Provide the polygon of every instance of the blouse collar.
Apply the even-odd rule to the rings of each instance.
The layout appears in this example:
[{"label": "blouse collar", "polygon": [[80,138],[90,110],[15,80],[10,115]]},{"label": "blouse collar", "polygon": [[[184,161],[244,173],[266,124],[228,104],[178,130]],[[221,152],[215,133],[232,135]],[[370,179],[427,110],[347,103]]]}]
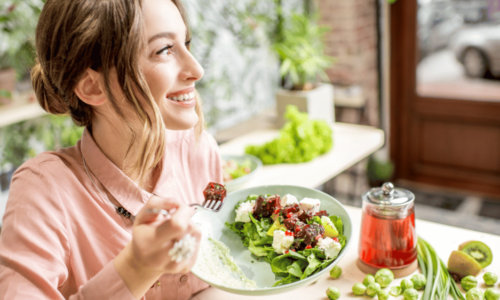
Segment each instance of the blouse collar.
[{"label": "blouse collar", "polygon": [[95,142],[92,136],[87,128],[84,129],[81,145],[82,154],[88,169],[97,179],[113,196],[120,204],[125,209],[133,215],[137,214],[143,206],[150,198],[152,194],[139,187],[138,184],[133,181],[108,158],[106,156],[101,150]]}]

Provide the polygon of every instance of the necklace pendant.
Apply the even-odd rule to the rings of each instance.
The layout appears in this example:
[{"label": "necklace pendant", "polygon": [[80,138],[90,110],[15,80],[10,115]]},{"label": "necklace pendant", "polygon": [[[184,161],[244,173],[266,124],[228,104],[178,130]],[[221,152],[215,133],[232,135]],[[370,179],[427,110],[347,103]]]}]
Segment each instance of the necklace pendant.
[{"label": "necklace pendant", "polygon": [[131,217],[131,213],[127,211],[127,210],[122,207],[117,207],[116,210],[116,212],[120,215],[124,216],[125,218],[129,218]]}]

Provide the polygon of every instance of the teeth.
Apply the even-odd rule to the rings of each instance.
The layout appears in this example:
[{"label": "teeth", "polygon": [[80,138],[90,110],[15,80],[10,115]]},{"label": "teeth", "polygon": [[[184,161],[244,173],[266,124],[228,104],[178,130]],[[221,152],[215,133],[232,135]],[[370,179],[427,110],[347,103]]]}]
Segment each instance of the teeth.
[{"label": "teeth", "polygon": [[190,92],[190,93],[183,94],[178,96],[168,97],[170,99],[176,101],[184,101],[193,99],[195,97],[195,93],[194,92]]}]

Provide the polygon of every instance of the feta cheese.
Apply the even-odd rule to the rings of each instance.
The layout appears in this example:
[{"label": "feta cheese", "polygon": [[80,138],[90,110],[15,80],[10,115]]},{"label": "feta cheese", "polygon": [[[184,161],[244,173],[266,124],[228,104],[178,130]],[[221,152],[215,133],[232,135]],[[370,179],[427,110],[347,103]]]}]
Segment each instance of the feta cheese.
[{"label": "feta cheese", "polygon": [[299,204],[297,199],[294,195],[288,194],[281,198],[281,206],[283,207],[287,205]]},{"label": "feta cheese", "polygon": [[325,253],[327,259],[333,258],[337,257],[341,249],[341,244],[328,237],[324,238],[319,239],[317,244],[318,248],[323,250]]},{"label": "feta cheese", "polygon": [[272,245],[275,250],[276,253],[281,254],[285,252],[289,249],[292,244],[294,240],[293,236],[286,236],[285,232],[280,230],[275,230],[274,232],[273,243]]},{"label": "feta cheese", "polygon": [[319,199],[305,198],[299,202],[299,209],[302,210],[309,212],[313,212],[314,213],[319,212],[320,208],[320,201]]},{"label": "feta cheese", "polygon": [[249,214],[249,213],[253,213],[256,203],[255,199],[251,201],[247,202],[242,202],[236,211],[236,217],[235,221],[238,222],[250,222],[251,220]]}]

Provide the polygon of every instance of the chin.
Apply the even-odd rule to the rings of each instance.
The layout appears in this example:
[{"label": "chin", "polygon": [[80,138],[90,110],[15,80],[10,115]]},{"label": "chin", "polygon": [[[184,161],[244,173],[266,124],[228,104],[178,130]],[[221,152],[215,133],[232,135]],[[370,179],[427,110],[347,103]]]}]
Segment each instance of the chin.
[{"label": "chin", "polygon": [[169,115],[165,116],[164,114],[163,118],[166,129],[173,130],[187,130],[195,127],[199,120],[198,116],[193,110],[193,113],[188,114],[190,115],[184,117],[180,115],[174,116]]}]

